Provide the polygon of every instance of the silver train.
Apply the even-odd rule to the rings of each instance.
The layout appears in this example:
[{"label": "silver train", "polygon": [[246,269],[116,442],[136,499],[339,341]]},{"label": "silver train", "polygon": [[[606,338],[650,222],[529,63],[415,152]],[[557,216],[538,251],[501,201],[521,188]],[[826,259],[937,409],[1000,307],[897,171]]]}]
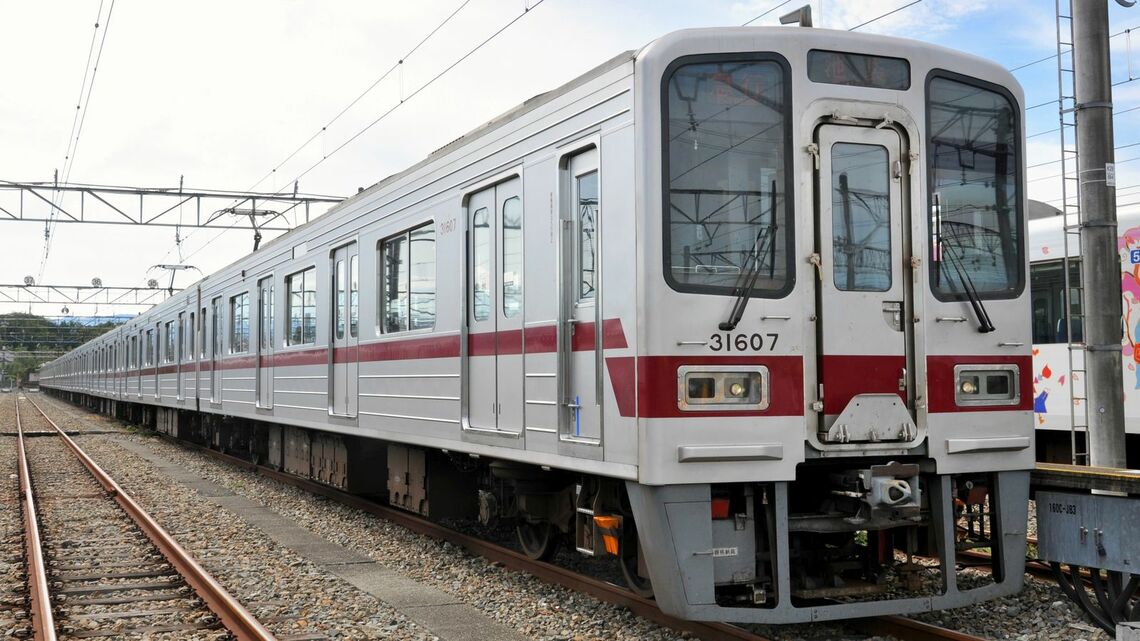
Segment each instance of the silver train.
[{"label": "silver train", "polygon": [[[1029,472],[1034,463],[1022,89],[996,63],[905,39],[803,28],[717,28],[678,31],[609,61],[558,89],[535,97],[134,319],[42,368],[41,387],[89,406],[438,518],[462,516],[513,525],[527,554],[548,559],[562,543],[578,554],[614,558],[634,591],[653,594],[665,612],[694,620],[795,622],[941,609],[1015,593],[1022,585]],[[993,581],[960,585],[954,552],[974,545],[993,549]]]}]

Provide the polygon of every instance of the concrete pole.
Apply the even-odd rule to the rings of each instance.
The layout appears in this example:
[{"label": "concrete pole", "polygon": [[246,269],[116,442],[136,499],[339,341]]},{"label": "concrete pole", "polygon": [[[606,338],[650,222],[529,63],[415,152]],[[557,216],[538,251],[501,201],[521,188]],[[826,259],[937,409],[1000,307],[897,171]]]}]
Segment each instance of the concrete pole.
[{"label": "concrete pole", "polygon": [[1117,250],[1117,228],[1114,171],[1107,169],[1114,164],[1114,150],[1107,0],[1071,0],[1073,29],[1078,166],[1079,173],[1083,304],[1086,379],[1085,385],[1088,407],[1090,464],[1095,466],[1126,467],[1122,380],[1120,260]]}]

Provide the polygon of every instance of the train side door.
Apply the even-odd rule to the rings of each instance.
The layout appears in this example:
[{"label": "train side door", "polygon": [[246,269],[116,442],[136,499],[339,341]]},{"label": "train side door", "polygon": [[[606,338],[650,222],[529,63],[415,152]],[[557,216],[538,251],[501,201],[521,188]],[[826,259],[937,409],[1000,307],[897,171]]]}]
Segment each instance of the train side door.
[{"label": "train side door", "polygon": [[469,427],[520,435],[523,427],[523,318],[522,275],[523,255],[521,179],[514,178],[472,195],[468,202],[469,255],[468,302],[467,410]]},{"label": "train side door", "polygon": [[256,372],[255,378],[257,407],[267,409],[272,408],[273,392],[273,357],[275,333],[274,328],[274,288],[273,277],[269,276],[258,281],[258,300],[257,304],[258,316],[258,333],[257,354],[255,362]]},{"label": "train side door", "polygon": [[559,356],[562,384],[561,433],[562,439],[600,442],[602,435],[601,351],[600,252],[600,187],[598,165],[598,153],[596,149],[571,157],[565,176],[561,240],[562,300],[560,306]]},{"label": "train side door", "polygon": [[819,427],[823,443],[910,441],[916,434],[908,400],[908,322],[910,311],[909,271],[903,258],[912,254],[905,249],[904,229],[909,229],[909,219],[903,204],[904,182],[908,174],[903,164],[902,142],[894,130],[827,125],[819,128],[818,243],[818,281],[820,285],[820,380],[823,404],[823,421]]},{"label": "train side door", "polygon": [[330,361],[329,410],[330,414],[349,417],[356,416],[358,395],[358,280],[358,246],[354,243],[334,250],[332,255],[331,268],[333,298],[332,321],[330,325]]}]

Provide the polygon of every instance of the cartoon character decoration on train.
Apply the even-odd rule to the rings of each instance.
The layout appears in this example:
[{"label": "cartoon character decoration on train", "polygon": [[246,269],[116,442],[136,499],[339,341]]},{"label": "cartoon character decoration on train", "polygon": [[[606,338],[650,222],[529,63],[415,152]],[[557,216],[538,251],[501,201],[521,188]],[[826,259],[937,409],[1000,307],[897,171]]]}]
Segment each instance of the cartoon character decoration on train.
[{"label": "cartoon character decoration on train", "polygon": [[1140,227],[1133,227],[1120,234],[1118,245],[1122,267],[1121,282],[1123,321],[1123,332],[1122,351],[1126,369],[1134,375],[1133,389],[1140,389],[1140,350],[1136,345],[1140,340],[1140,260],[1136,260],[1140,255]]}]

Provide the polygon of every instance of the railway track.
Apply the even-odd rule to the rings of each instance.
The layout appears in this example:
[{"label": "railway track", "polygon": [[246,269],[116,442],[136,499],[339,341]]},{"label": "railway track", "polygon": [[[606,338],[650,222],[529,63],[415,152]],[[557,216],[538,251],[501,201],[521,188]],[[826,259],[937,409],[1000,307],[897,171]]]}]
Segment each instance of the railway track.
[{"label": "railway track", "polygon": [[[504,546],[452,529],[405,511],[390,507],[356,495],[350,494],[312,480],[302,478],[228,454],[159,434],[166,441],[304,490],[331,499],[394,523],[414,532],[453,544],[506,568],[530,574],[544,581],[592,596],[602,601],[625,607],[635,614],[669,628],[687,632],[706,641],[769,641],[764,637],[736,625],[682,620],[662,612],[653,600],[639,597],[626,588],[549,563],[535,560]],[[899,616],[882,616],[847,622],[850,626],[868,635],[886,635],[905,641],[986,641],[982,638]]]},{"label": "railway track", "polygon": [[[63,639],[146,637],[188,639],[218,639],[226,631],[238,641],[275,641],[275,637],[240,604],[62,430],[30,399],[15,400],[20,503],[24,514],[28,593],[28,620],[16,633],[40,641]],[[21,400],[34,411],[21,414]]]}]

